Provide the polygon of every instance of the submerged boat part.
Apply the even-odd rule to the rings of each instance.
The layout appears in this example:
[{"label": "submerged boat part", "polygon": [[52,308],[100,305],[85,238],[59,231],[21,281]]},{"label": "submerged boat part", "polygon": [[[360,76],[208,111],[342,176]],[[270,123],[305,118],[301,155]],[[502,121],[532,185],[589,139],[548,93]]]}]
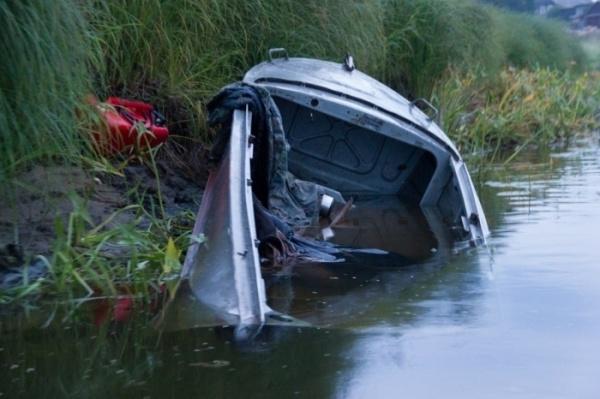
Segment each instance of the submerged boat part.
[{"label": "submerged boat part", "polygon": [[198,300],[213,310],[222,323],[237,325],[236,334],[241,340],[255,333],[265,321],[265,315],[271,311],[266,304],[264,284],[261,275],[253,208],[253,197],[250,176],[250,159],[252,155],[252,144],[250,140],[250,121],[252,116],[249,111],[235,110],[233,116],[229,147],[217,170],[210,175],[193,234],[203,234],[208,240],[204,243],[195,243],[189,248],[183,268],[183,277],[189,279],[189,284]]},{"label": "submerged boat part", "polygon": [[348,68],[343,64],[312,59],[282,57],[273,58],[254,67],[245,74],[244,82],[266,88],[275,100],[281,112],[289,146],[289,169],[299,178],[315,182],[337,190],[347,195],[381,194],[398,195],[409,201],[416,201],[423,207],[438,207],[448,225],[459,226],[462,231],[458,237],[480,243],[490,234],[485,217],[465,164],[452,142],[433,120],[419,109],[416,102],[411,102],[381,83],[354,68]]},{"label": "submerged boat part", "polygon": [[[216,97],[228,104],[222,109],[215,109],[220,117],[232,112],[230,132],[225,129],[219,148],[223,149],[218,167],[210,174],[193,234],[203,234],[207,241],[190,246],[184,264],[183,277],[202,309],[202,324],[213,316],[215,324],[235,325],[236,337],[243,340],[254,336],[264,324],[299,324],[293,318],[275,312],[267,304],[257,233],[263,238],[266,225],[274,233],[267,236],[282,241],[282,248],[303,247],[305,261],[314,253],[314,263],[333,262],[328,268],[336,269],[352,264],[351,259],[361,259],[374,264],[387,264],[383,254],[393,263],[405,264],[411,260],[395,250],[401,237],[387,236],[380,250],[371,245],[343,248],[300,236],[293,231],[298,227],[280,215],[272,214],[269,203],[274,192],[287,199],[279,204],[292,204],[295,208],[289,211],[298,211],[298,198],[310,198],[316,209],[309,214],[328,218],[335,200],[343,205],[340,193],[346,198],[389,197],[403,200],[409,207],[423,213],[423,229],[434,233],[436,243],[422,242],[428,254],[431,249],[437,258],[449,252],[452,240],[483,243],[490,232],[466,165],[451,141],[433,120],[416,106],[420,102],[410,102],[389,88],[357,70],[350,55],[342,64],[304,58],[273,58],[284,51],[280,48],[269,52],[270,61],[259,64],[246,73],[243,85],[230,85]],[[337,234],[342,238],[353,230],[341,230],[340,219],[319,228],[325,241]],[[259,100],[252,102],[255,117],[269,128],[253,133],[247,99]],[[262,182],[259,199],[251,175]],[[347,262],[337,256],[342,250],[350,256]],[[272,138],[264,136],[276,131],[275,152]],[[258,160],[251,162],[255,142]],[[436,113],[438,111],[426,101],[420,101]],[[267,189],[272,191],[264,193],[265,182],[272,184]],[[274,162],[279,174],[271,174]],[[350,200],[342,215],[353,206]],[[302,225],[306,233],[311,226]]]}]

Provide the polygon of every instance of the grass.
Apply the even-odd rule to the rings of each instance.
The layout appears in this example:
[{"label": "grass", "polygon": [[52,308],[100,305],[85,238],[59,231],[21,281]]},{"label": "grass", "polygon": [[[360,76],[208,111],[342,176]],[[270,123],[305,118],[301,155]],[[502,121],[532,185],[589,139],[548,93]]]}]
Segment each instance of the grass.
[{"label": "grass", "polygon": [[129,1],[101,0],[91,3],[72,0],[26,0],[18,2],[3,2],[0,6],[1,59],[0,66],[0,180],[34,163],[53,161],[77,162],[81,155],[90,156],[88,122],[82,116],[85,95],[95,94],[102,98],[109,94],[132,97],[153,102],[167,115],[172,133],[197,138],[208,145],[212,139],[204,124],[204,103],[224,84],[239,79],[249,67],[265,59],[267,48],[286,47],[291,55],[341,60],[347,51],[352,53],[360,69],[378,78],[409,97],[431,97],[433,87],[443,80],[449,66],[462,71],[482,70],[491,77],[507,65],[518,67],[548,67],[560,70],[584,66],[584,53],[580,44],[566,34],[558,23],[534,17],[515,14],[467,0],[392,0],[301,2],[290,0],[269,1],[261,0],[223,2],[216,0],[133,0]]},{"label": "grass", "polygon": [[[51,271],[49,279],[44,283],[48,286],[47,293],[69,293],[74,297],[92,295],[98,293],[115,296],[123,292],[142,293],[160,292],[164,284],[172,288],[169,284],[179,273],[181,265],[180,260],[181,251],[186,248],[190,240],[189,224],[179,225],[178,218],[158,218],[139,205],[131,205],[118,212],[136,210],[136,218],[130,222],[106,229],[104,224],[92,225],[86,214],[85,207],[80,205],[70,214],[67,226],[57,226],[57,235],[52,257],[49,262]],[[193,215],[185,215],[193,221]]]},{"label": "grass", "polygon": [[126,3],[105,0],[95,13],[92,23],[102,43],[106,62],[105,85],[111,93],[140,96],[160,105],[187,135],[198,135],[205,141],[210,141],[203,124],[203,106],[209,97],[224,84],[239,79],[248,68],[265,59],[267,50],[273,47],[285,47],[293,56],[306,56],[340,61],[347,51],[352,53],[360,69],[383,81],[402,93],[414,97],[430,97],[434,85],[443,77],[449,65],[464,70],[483,69],[489,74],[495,74],[505,66],[568,68],[574,63],[583,67],[585,55],[577,41],[565,33],[563,26],[553,21],[511,13],[470,1],[460,0],[375,0],[350,3],[338,0],[319,2],[298,2],[294,0],[231,2],[226,5],[214,0],[163,1],[157,0],[133,0]]},{"label": "grass", "polygon": [[90,36],[90,29],[86,21],[84,9],[73,2],[63,1],[49,1],[23,0],[0,3],[0,117],[0,182],[4,183],[20,169],[34,162],[44,162],[48,160],[74,162],[80,154],[87,152],[89,146],[76,113],[81,107],[83,96],[92,90],[92,82],[88,65],[98,59],[99,55]]},{"label": "grass", "polygon": [[[599,93],[591,75],[581,74],[587,67],[586,54],[578,41],[565,33],[563,25],[536,17],[515,14],[469,0],[404,0],[326,1],[256,0],[223,2],[218,0],[99,0],[92,2],[73,0],[23,0],[0,3],[0,151],[0,184],[6,207],[11,182],[32,165],[59,163],[80,165],[90,170],[111,168],[111,162],[93,151],[89,138],[96,116],[83,100],[91,93],[101,98],[111,94],[153,102],[167,117],[172,134],[210,145],[212,137],[205,126],[204,104],[222,85],[239,79],[248,68],[265,59],[268,48],[285,47],[291,56],[306,56],[340,61],[347,52],[353,54],[358,67],[411,98],[432,98],[441,105],[444,127],[464,151],[491,154],[510,146],[517,149],[529,143],[547,143],[591,127],[595,104],[588,100]],[[143,196],[123,211],[136,213],[132,221],[116,226],[106,223],[94,224],[87,213],[85,198],[73,197],[74,208],[64,223],[57,219],[53,256],[46,260],[52,272],[45,280],[0,294],[0,300],[7,302],[39,292],[77,297],[99,291],[113,295],[126,285],[142,293],[172,281],[191,238],[188,223],[179,223],[182,216],[166,217],[159,189],[153,208],[145,207]],[[155,151],[145,153],[145,160],[156,173]]]},{"label": "grass", "polygon": [[[151,195],[134,187],[129,191],[133,203],[120,208],[101,222],[94,222],[88,211],[88,199],[74,193],[70,194],[73,210],[64,218],[59,215],[55,218],[55,234],[50,257],[37,257],[49,267],[47,276],[32,283],[25,279],[20,285],[0,293],[0,303],[8,303],[36,294],[43,293],[46,299],[57,298],[69,300],[75,305],[99,294],[113,296],[128,294],[149,298],[154,294],[167,291],[173,294],[181,267],[182,254],[192,242],[203,241],[203,236],[192,236],[191,230],[195,217],[194,213],[185,210],[169,215],[163,210],[158,173],[156,171],[157,191]],[[157,171],[150,156],[148,167]]]},{"label": "grass", "polygon": [[[350,51],[363,61],[362,67],[377,70],[372,64],[381,63],[382,55],[375,53],[383,37],[380,28],[381,8],[373,2],[367,5],[352,4],[339,0],[322,3],[287,0],[275,1],[234,1],[226,4],[217,0],[180,0],[176,1],[134,0],[125,2],[106,0],[97,7],[92,19],[92,24],[102,44],[106,71],[103,75],[105,86],[109,92],[127,96],[141,97],[160,106],[169,120],[175,121],[173,128],[177,132],[198,137],[207,143],[210,139],[204,126],[204,103],[223,85],[239,79],[249,67],[265,59],[268,48],[286,46],[292,54],[341,59],[346,51]],[[357,30],[352,27],[359,19],[363,22]]]},{"label": "grass", "polygon": [[528,145],[546,146],[555,141],[567,139],[597,126],[595,113],[599,106],[598,99],[600,87],[597,83],[597,74],[577,74],[570,71],[560,71],[547,68],[537,68],[532,70],[507,68],[503,70],[492,79],[486,78],[473,72],[462,74],[456,71],[449,72],[448,76],[436,89],[436,96],[444,111],[442,125],[451,138],[456,142],[463,152],[484,154],[493,159],[502,151],[508,149],[519,150]]}]

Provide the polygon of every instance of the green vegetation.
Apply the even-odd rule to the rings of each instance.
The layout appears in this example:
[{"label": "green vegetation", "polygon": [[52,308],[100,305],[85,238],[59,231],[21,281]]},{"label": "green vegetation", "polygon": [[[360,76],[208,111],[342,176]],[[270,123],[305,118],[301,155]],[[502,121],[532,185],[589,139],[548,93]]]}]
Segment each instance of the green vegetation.
[{"label": "green vegetation", "polygon": [[[274,47],[287,47],[291,54],[340,59],[348,49],[364,62],[363,67],[377,71],[383,60],[381,21],[382,8],[376,3],[348,5],[344,0],[321,2],[300,2],[292,0],[272,1],[236,1],[224,3],[218,0],[169,1],[153,0],[134,0],[126,2],[106,0],[96,10],[91,21],[102,46],[105,62],[104,84],[110,93],[141,97],[158,104],[176,125],[176,132],[201,138],[205,142],[210,140],[204,127],[204,103],[224,85],[239,79],[249,67],[264,60],[268,49]],[[356,29],[356,22],[360,20],[362,25]]]},{"label": "green vegetation", "polygon": [[113,94],[145,99],[158,105],[167,115],[174,133],[200,138],[205,143],[211,141],[204,126],[203,104],[223,85],[237,79],[252,65],[264,59],[268,47],[283,46],[293,55],[340,60],[346,51],[352,53],[361,69],[409,96],[431,97],[433,87],[443,79],[449,66],[461,71],[478,71],[486,75],[496,75],[506,64],[518,67],[584,68],[584,53],[580,45],[565,33],[558,23],[529,16],[514,14],[466,0],[373,0],[365,2],[330,0],[325,2],[269,1],[235,1],[226,3],[216,0],[134,0],[130,1],[102,0],[89,4],[72,0],[26,0],[17,2],[3,2],[0,6],[1,59],[0,64],[0,133],[2,140],[0,174],[4,176],[20,166],[50,158],[73,162],[82,154],[89,154],[82,115],[84,96],[94,93],[101,97]]},{"label": "green vegetation", "polygon": [[[111,163],[92,150],[88,137],[96,115],[84,99],[91,94],[103,98],[110,94],[150,101],[166,114],[172,134],[209,146],[212,137],[204,124],[204,103],[224,84],[239,79],[249,67],[265,59],[269,47],[286,47],[290,55],[339,60],[348,52],[353,54],[359,68],[407,96],[432,98],[441,104],[444,128],[468,154],[472,150],[493,154],[507,146],[518,148],[533,142],[548,142],[571,135],[591,126],[596,105],[589,100],[598,92],[590,75],[582,74],[588,66],[582,46],[557,23],[532,16],[515,14],[469,0],[408,0],[328,1],[262,0],[235,1],[205,0],[99,0],[92,2],[72,0],[25,0],[0,2],[0,182],[5,190],[19,174],[36,164],[64,163],[102,169]],[[172,219],[155,210],[149,211],[140,203],[127,208],[138,216],[120,226],[93,222],[77,199],[67,222],[57,222],[53,256],[47,260],[51,267],[51,278],[40,284],[60,290],[118,292],[117,284],[141,286],[164,283],[175,269],[173,261],[189,243],[189,227],[176,229]],[[129,247],[126,257],[107,256],[106,247]],[[5,300],[37,291],[30,286],[5,295]]]},{"label": "green vegetation", "polygon": [[509,148],[519,150],[528,144],[545,145],[560,139],[567,139],[596,126],[597,97],[600,92],[596,74],[576,74],[549,69],[538,68],[534,70],[526,70],[504,69],[492,79],[484,79],[474,73],[459,74],[451,71],[435,90],[444,113],[442,123],[447,132],[452,136],[458,146],[473,152],[486,154],[495,158],[499,151]]},{"label": "green vegetation", "polygon": [[90,38],[90,29],[84,16],[87,11],[69,1],[25,1],[0,2],[0,113],[0,182],[5,182],[7,175],[13,175],[19,167],[49,159],[75,161],[77,155],[86,153],[88,143],[82,136],[79,121],[76,114],[84,95],[93,89],[89,66],[100,56]]},{"label": "green vegetation", "polygon": [[[52,293],[89,294],[99,293],[115,296],[125,292],[150,294],[160,292],[165,285],[170,291],[174,291],[181,266],[180,260],[182,249],[186,249],[190,241],[190,222],[195,218],[193,214],[183,215],[188,218],[188,222],[181,225],[181,221],[174,217],[158,218],[151,214],[139,204],[129,206],[111,216],[107,221],[124,211],[135,211],[136,217],[129,222],[106,229],[106,222],[94,226],[87,214],[82,200],[76,198],[75,210],[70,214],[66,226],[59,224],[52,257],[48,262],[50,275],[47,279],[36,283],[47,285]],[[15,290],[14,294],[22,296],[24,290]],[[145,219],[145,226],[141,227]]]},{"label": "green vegetation", "polygon": [[[63,201],[70,201],[72,210],[66,215],[57,215],[54,221],[55,236],[48,256],[37,256],[32,262],[41,262],[49,269],[47,276],[29,284],[26,280],[23,285],[0,291],[0,304],[43,291],[47,297],[67,299],[78,306],[78,298],[99,294],[113,296],[133,294],[149,297],[154,294],[174,293],[181,268],[181,255],[192,242],[203,242],[203,236],[192,236],[191,231],[195,217],[194,211],[182,210],[169,213],[165,211],[161,191],[160,177],[156,172],[157,190],[151,193],[135,184],[126,194],[126,200],[132,203],[114,210],[99,222],[90,212],[90,203],[98,198],[85,198],[72,191]],[[109,173],[122,178],[122,172],[115,168],[101,170],[97,165],[94,175],[109,179]],[[153,161],[155,148],[149,151],[150,157],[148,168],[156,171],[156,165]]]},{"label": "green vegetation", "polygon": [[585,62],[585,56],[576,40],[565,33],[564,28],[558,23],[540,18],[512,13],[466,1],[425,0],[419,1],[397,0],[388,2],[385,23],[387,50],[383,80],[394,88],[416,96],[429,97],[433,86],[441,80],[449,66],[462,71],[476,71],[488,75],[494,75],[507,65],[519,68],[528,67],[548,67],[563,70],[572,66],[582,67]]},{"label": "green vegetation", "polygon": [[102,44],[105,61],[104,83],[111,93],[140,96],[159,104],[182,125],[205,140],[203,105],[212,94],[226,83],[239,79],[248,68],[265,59],[268,48],[285,46],[292,55],[341,60],[346,51],[352,53],[360,69],[384,82],[404,94],[417,97],[430,97],[433,86],[442,78],[449,65],[465,71],[481,70],[488,74],[496,74],[503,66],[568,68],[572,66],[583,67],[584,53],[579,44],[564,32],[563,26],[555,22],[535,17],[510,13],[469,1],[451,0],[376,0],[352,3],[336,0],[321,2],[298,2],[294,0],[231,2],[225,6],[217,0],[167,1],[158,0],[119,2],[105,0],[104,7],[99,8],[92,23]]}]

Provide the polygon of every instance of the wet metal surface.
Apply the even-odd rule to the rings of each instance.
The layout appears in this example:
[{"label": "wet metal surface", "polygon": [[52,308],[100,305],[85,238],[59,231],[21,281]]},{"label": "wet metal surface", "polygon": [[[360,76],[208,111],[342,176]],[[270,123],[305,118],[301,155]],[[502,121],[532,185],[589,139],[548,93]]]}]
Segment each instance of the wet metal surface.
[{"label": "wet metal surface", "polygon": [[[7,397],[219,397],[398,398],[600,398],[600,265],[598,247],[600,232],[600,151],[596,140],[550,155],[522,156],[508,167],[499,165],[478,176],[479,190],[492,231],[489,246],[457,252],[444,247],[430,215],[405,211],[392,204],[359,208],[334,230],[333,242],[371,246],[375,240],[397,255],[384,261],[363,253],[345,263],[323,266],[297,265],[293,271],[272,272],[266,280],[270,306],[314,323],[315,327],[268,327],[253,345],[235,346],[228,328],[189,328],[157,334],[148,324],[153,316],[142,313],[128,324],[114,323],[98,328],[84,312],[73,322],[62,322],[60,317],[46,329],[40,328],[52,311],[23,313],[2,318],[0,341],[0,391]],[[370,223],[354,223],[355,217]]]},{"label": "wet metal surface", "polygon": [[289,158],[290,171],[299,178],[319,183],[343,193],[383,193],[415,196],[422,206],[436,206],[448,216],[453,215],[453,223],[464,224],[465,234],[475,241],[483,242],[489,234],[488,224],[466,166],[452,142],[436,123],[411,102],[380,82],[361,72],[340,64],[314,59],[284,57],[259,64],[250,69],[244,77],[244,82],[263,86],[275,98],[281,110],[290,147]]}]

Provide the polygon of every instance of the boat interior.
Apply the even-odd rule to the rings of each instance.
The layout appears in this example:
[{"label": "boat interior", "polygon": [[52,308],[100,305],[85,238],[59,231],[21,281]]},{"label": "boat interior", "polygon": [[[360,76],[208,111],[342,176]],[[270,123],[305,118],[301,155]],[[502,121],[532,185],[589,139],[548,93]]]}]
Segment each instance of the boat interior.
[{"label": "boat interior", "polygon": [[[290,146],[289,157],[289,170],[299,178],[314,182],[339,191],[346,198],[366,197],[375,195],[395,196],[410,205],[424,205],[439,211],[445,223],[450,227],[461,226],[461,216],[465,216],[464,205],[455,174],[451,172],[449,162],[439,166],[438,158],[431,152],[413,145],[323,113],[315,109],[318,104],[318,99],[311,100],[312,108],[295,103],[287,99],[274,96],[282,116],[286,137]],[[423,204],[423,198],[429,187],[438,166],[443,177],[441,184],[434,186],[434,201],[427,204]],[[456,229],[459,234],[464,234],[461,227]]]},{"label": "boat interior", "polygon": [[[352,61],[343,65],[310,59],[272,59],[270,50],[270,61],[258,65],[245,75],[244,83],[227,86],[212,101],[213,122],[218,121],[219,133],[213,151],[219,163],[209,176],[193,233],[204,238],[189,247],[181,274],[201,309],[191,312],[195,324],[220,322],[236,326],[235,335],[240,340],[256,335],[262,325],[295,322],[286,313],[304,319],[304,305],[313,292],[298,296],[296,291],[315,285],[315,279],[343,302],[342,287],[364,293],[365,279],[358,279],[359,272],[370,280],[378,271],[438,264],[460,244],[469,245],[486,240],[487,224],[465,164],[451,142],[429,116],[419,110],[416,101],[410,102],[382,84],[351,68]],[[273,99],[281,116],[281,123],[274,115]],[[245,110],[236,105],[246,100]],[[224,117],[232,111],[231,123]]]}]

